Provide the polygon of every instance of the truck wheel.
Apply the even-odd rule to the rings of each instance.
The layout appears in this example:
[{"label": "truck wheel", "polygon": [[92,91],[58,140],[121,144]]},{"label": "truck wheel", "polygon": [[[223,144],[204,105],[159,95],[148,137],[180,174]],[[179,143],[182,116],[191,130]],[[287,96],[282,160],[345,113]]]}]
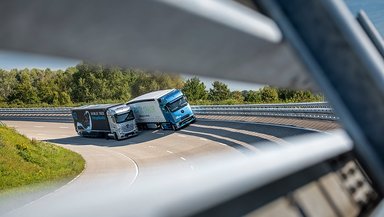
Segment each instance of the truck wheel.
[{"label": "truck wheel", "polygon": [[120,140],[118,137],[116,132],[114,132],[114,139],[118,141]]},{"label": "truck wheel", "polygon": [[172,130],[175,131],[177,131],[177,127],[173,124],[170,126],[172,126]]}]

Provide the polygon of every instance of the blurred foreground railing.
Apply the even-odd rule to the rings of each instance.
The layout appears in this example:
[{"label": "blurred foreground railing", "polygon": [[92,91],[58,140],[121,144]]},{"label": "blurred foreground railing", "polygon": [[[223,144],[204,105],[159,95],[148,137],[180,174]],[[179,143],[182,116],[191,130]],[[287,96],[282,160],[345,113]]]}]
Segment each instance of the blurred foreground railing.
[{"label": "blurred foreground railing", "polygon": [[[246,81],[282,87],[306,89],[321,89],[340,118],[340,122],[352,140],[345,136],[337,138],[337,132],[306,137],[301,141],[290,141],[292,145],[239,162],[230,162],[226,159],[217,160],[208,165],[205,173],[185,179],[176,172],[163,176],[162,180],[150,180],[150,188],[146,185],[127,195],[114,185],[111,191],[99,191],[104,188],[88,188],[94,195],[71,194],[77,196],[56,198],[36,209],[32,206],[26,206],[13,216],[30,216],[34,213],[39,216],[157,216],[241,216],[281,196],[287,198],[286,208],[277,213],[287,217],[293,206],[296,214],[290,216],[369,216],[373,208],[377,208],[373,215],[382,216],[384,206],[377,206],[384,194],[384,148],[382,144],[384,139],[384,61],[378,51],[380,44],[375,47],[341,0],[317,1],[295,0],[253,0],[260,11],[253,11],[231,1],[179,1],[169,0],[147,1],[134,0],[130,1],[50,1],[46,0],[34,2],[13,0],[0,2],[3,14],[0,20],[3,32],[0,42],[1,49],[25,51],[76,58],[108,64],[182,73],[193,72],[197,75]],[[329,108],[277,107],[246,107],[240,106],[210,106],[194,107],[196,114],[225,115],[257,115],[276,116],[288,113],[290,117],[307,118],[330,119],[333,114]],[[14,109],[0,111],[1,118],[25,118],[70,120],[69,108],[59,109]],[[351,206],[343,206],[342,193],[335,196],[333,190],[324,190],[328,185],[323,184],[315,188],[306,186],[332,170],[346,182],[344,191],[352,195]],[[309,189],[310,195],[320,192],[323,200],[301,197],[300,188]],[[372,186],[377,198],[369,191],[357,191],[359,186]],[[354,182],[349,181],[349,176],[356,177],[356,170],[364,175]],[[318,205],[325,200],[325,204],[333,213]],[[347,165],[351,162],[358,169],[353,169]],[[72,16],[63,16],[69,9]],[[25,8],[30,8],[29,13],[25,13]],[[115,13],[106,13],[106,8]]]}]

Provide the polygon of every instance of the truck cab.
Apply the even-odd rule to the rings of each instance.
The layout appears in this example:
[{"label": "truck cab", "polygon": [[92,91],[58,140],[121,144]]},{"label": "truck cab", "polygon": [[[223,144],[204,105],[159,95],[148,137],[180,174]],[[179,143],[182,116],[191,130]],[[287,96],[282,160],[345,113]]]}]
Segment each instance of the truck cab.
[{"label": "truck cab", "polygon": [[120,105],[120,106],[109,108],[107,111],[107,116],[111,132],[108,135],[108,137],[111,137],[117,140],[119,140],[133,136],[137,135],[138,131],[136,124],[135,118],[133,114],[133,112],[129,106],[125,105]]},{"label": "truck cab", "polygon": [[131,107],[124,104],[100,104],[96,105],[88,105],[75,108],[72,109],[72,115],[74,122],[75,129],[78,135],[88,137],[102,137],[113,138],[118,140],[132,136],[137,135],[138,131],[136,124],[135,118],[131,109]]},{"label": "truck cab", "polygon": [[162,111],[164,115],[169,122],[169,124],[165,123],[161,124],[161,128],[166,129],[172,128],[170,129],[176,130],[196,120],[192,110],[184,94],[179,90],[175,89],[166,95],[158,99]]},{"label": "truck cab", "polygon": [[187,125],[192,122],[196,119],[190,106],[187,100],[181,90],[175,89],[170,89],[166,90],[161,90],[148,93],[137,97],[131,100],[127,103],[132,109],[136,119],[135,119],[139,127],[143,129],[156,129],[160,127],[163,129],[171,129],[176,130],[182,127]]}]

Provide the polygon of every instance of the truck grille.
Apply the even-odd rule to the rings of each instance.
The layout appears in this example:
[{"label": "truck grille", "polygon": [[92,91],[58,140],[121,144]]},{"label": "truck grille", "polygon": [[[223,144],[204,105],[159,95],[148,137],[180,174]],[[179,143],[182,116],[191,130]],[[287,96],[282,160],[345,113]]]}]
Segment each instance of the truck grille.
[{"label": "truck grille", "polygon": [[133,130],[134,129],[134,125],[132,124],[128,124],[122,127],[123,132],[129,132]]},{"label": "truck grille", "polygon": [[[182,126],[187,123],[191,121],[191,120],[195,117],[191,116],[189,117],[188,117],[184,119],[181,121],[180,122],[180,126]],[[185,117],[184,115],[183,119]]]},{"label": "truck grille", "polygon": [[189,115],[188,113],[187,115],[185,115],[182,117],[181,118],[182,121],[190,116]]}]

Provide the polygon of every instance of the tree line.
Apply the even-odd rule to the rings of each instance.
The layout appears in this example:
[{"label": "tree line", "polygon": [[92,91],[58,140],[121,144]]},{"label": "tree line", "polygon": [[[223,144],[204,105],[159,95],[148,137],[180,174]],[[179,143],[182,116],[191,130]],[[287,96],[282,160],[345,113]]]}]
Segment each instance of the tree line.
[{"label": "tree line", "polygon": [[219,81],[214,81],[211,88],[208,91],[203,81],[202,83],[198,77],[193,77],[185,82],[182,90],[192,104],[225,104],[262,103],[282,103],[305,102],[324,101],[324,96],[321,94],[315,94],[310,91],[296,90],[266,86],[257,90],[230,91],[228,85]]},{"label": "tree line", "polygon": [[184,81],[179,75],[157,72],[144,71],[144,70],[101,65],[85,63],[81,63],[74,67],[70,67],[65,70],[59,70],[55,71],[48,69],[43,70],[39,69],[26,69],[20,70],[14,69],[9,71],[0,69],[0,107],[19,106],[71,106],[80,104],[125,102],[135,97],[151,91],[172,88],[182,89],[185,94],[192,104],[225,104],[258,103],[293,102],[316,101],[322,100],[322,95],[315,95],[308,91],[296,91],[284,89],[280,89],[267,86],[259,90],[239,91],[231,91],[226,84],[218,81],[213,82],[211,89],[207,90],[205,84],[196,77]]}]

